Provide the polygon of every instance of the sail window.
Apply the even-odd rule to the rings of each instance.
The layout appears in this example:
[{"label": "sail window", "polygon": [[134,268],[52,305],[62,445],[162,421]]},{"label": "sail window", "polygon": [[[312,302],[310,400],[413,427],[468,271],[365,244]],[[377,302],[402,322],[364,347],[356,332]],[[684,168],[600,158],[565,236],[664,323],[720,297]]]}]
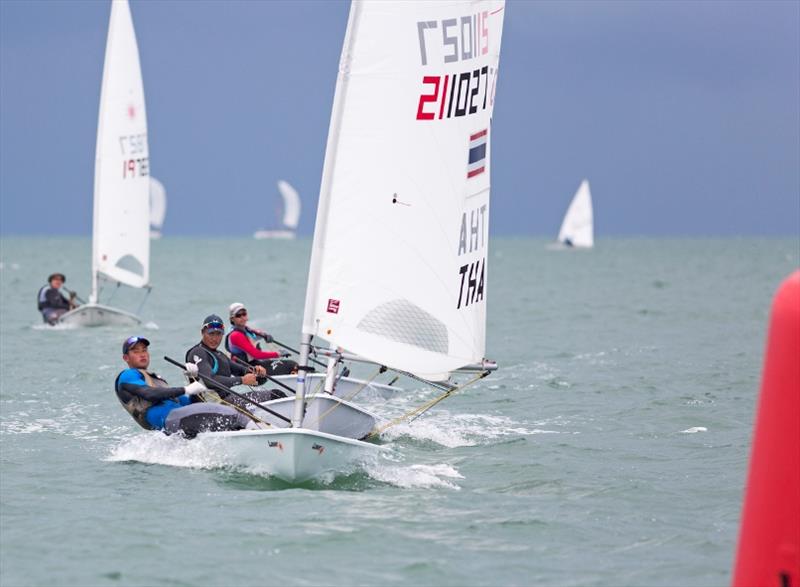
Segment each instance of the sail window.
[{"label": "sail window", "polygon": [[385,303],[370,310],[359,323],[357,329],[386,338],[390,340],[415,346],[436,353],[447,354],[449,345],[447,328],[442,322],[429,313],[407,300],[403,299],[397,299]]},{"label": "sail window", "polygon": [[144,276],[144,267],[142,263],[132,255],[128,254],[119,259],[116,264],[116,267],[130,272],[140,276]]}]

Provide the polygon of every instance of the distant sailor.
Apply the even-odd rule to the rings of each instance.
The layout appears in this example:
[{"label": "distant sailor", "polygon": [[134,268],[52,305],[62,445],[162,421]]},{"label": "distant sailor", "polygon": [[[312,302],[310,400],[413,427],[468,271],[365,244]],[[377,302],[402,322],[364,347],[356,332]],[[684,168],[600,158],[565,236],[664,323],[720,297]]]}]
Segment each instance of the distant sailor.
[{"label": "distant sailor", "polygon": [[[242,385],[252,386],[259,384],[259,378],[263,379],[267,371],[261,366],[248,367],[232,360],[218,349],[223,337],[225,327],[222,320],[218,315],[211,314],[204,321],[201,329],[202,341],[186,352],[186,361],[197,365],[199,373],[211,378],[227,387]],[[257,402],[262,402],[286,396],[278,390],[254,390],[241,394]],[[246,403],[232,395],[219,392],[223,400],[232,404],[246,407]]]},{"label": "distant sailor", "polygon": [[77,307],[75,302],[76,294],[72,291],[69,298],[65,297],[60,291],[66,279],[63,273],[53,273],[48,278],[48,285],[43,286],[38,293],[38,310],[42,313],[43,321],[53,326],[63,314]]},{"label": "distant sailor", "polygon": [[237,302],[230,305],[229,314],[232,330],[225,338],[225,347],[232,356],[252,365],[263,367],[269,376],[297,373],[297,362],[287,359],[290,353],[261,350],[259,341],[263,340],[267,343],[273,342],[273,337],[265,332],[247,326],[248,316],[247,308],[241,303]]},{"label": "distant sailor", "polygon": [[[197,395],[208,390],[203,383],[196,381],[184,387],[169,387],[166,381],[154,373],[147,371],[150,362],[149,347],[151,341],[139,336],[133,336],[123,341],[123,359],[129,366],[116,377],[115,390],[119,401],[141,427],[150,430],[161,430],[168,434],[182,432],[190,438],[203,431],[237,430],[256,426],[248,416],[232,407],[214,403],[204,403]],[[193,371],[194,365],[187,365],[187,371]],[[201,403],[193,403],[197,399]]]}]

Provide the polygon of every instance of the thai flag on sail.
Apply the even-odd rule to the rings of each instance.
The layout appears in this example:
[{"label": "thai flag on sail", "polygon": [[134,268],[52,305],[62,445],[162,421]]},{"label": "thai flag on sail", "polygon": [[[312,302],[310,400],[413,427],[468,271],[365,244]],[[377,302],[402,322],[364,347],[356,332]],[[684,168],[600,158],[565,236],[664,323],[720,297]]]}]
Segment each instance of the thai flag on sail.
[{"label": "thai flag on sail", "polygon": [[487,128],[469,136],[470,137],[468,159],[467,178],[471,178],[485,172],[487,140]]}]

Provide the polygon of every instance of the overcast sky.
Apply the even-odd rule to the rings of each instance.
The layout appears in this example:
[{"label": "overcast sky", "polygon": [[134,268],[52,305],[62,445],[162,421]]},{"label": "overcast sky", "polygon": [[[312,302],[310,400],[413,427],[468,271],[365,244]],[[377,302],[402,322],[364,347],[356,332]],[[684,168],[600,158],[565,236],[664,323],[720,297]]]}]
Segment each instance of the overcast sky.
[{"label": "overcast sky", "polygon": [[[507,2],[493,127],[491,228],[494,235],[555,236],[570,199],[584,176],[591,181],[598,240],[605,235],[800,235],[800,1],[592,1]],[[300,232],[311,235],[339,57],[349,9],[348,2],[311,2],[131,0],[131,8],[139,44],[147,104],[151,170],[168,188],[168,209],[164,235],[248,235],[258,228],[275,227],[276,181],[282,178],[295,185],[304,201]],[[90,234],[97,113],[110,3],[102,1],[0,1],[0,230],[2,234]]]}]

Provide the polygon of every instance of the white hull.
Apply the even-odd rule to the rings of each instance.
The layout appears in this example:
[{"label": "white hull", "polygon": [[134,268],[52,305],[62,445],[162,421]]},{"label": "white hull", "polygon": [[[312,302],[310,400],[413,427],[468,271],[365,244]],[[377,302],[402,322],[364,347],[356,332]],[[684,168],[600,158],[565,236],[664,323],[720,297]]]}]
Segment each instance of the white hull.
[{"label": "white hull", "polygon": [[570,245],[565,243],[559,242],[554,242],[547,245],[547,250],[560,251],[583,250],[591,250],[594,246],[574,245]]},{"label": "white hull", "polygon": [[[399,392],[403,392],[402,388],[387,385],[348,377],[343,377],[338,379],[335,385],[333,395],[340,398],[377,397],[388,399],[393,397]],[[321,390],[324,383],[325,373],[312,373],[305,376],[309,381],[309,388],[312,393],[319,388]],[[296,375],[280,375],[273,378],[293,387],[296,382]]]},{"label": "white hull", "polygon": [[275,239],[290,240],[295,239],[295,232],[290,230],[259,230],[254,233],[254,238],[259,240],[264,239]]},{"label": "white hull", "polygon": [[198,439],[213,440],[224,453],[225,460],[233,465],[268,474],[291,483],[303,482],[326,473],[349,473],[361,463],[374,458],[383,448],[377,445],[321,432],[301,428],[291,429],[251,430],[203,433],[198,435]]},{"label": "white hull", "polygon": [[[370,412],[356,405],[341,399],[324,394],[306,399],[306,410],[302,426],[306,429],[354,439],[361,439],[367,436],[378,424],[379,418]],[[288,397],[261,404],[286,418],[291,419],[295,405],[295,397]],[[253,407],[251,412],[265,422],[277,427],[284,428],[288,427],[288,423],[275,417],[263,410]]]},{"label": "white hull", "polygon": [[94,304],[90,303],[79,307],[64,314],[59,319],[58,324],[75,327],[116,326],[136,326],[142,323],[140,318],[133,314],[122,310],[99,304]]}]

